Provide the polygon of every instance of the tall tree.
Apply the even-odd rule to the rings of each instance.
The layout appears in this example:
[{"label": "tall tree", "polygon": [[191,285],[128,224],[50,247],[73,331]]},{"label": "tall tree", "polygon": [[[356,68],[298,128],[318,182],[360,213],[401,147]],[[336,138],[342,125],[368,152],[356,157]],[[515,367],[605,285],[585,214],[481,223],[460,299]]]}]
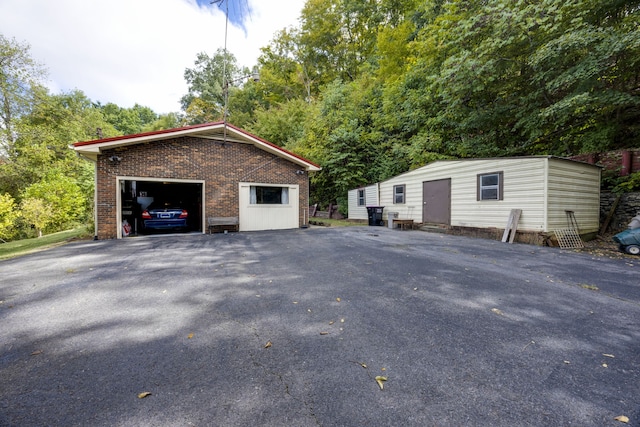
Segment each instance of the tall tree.
[{"label": "tall tree", "polygon": [[36,90],[45,76],[45,69],[30,56],[30,46],[26,43],[21,43],[13,39],[9,39],[0,33],[0,156],[10,155],[15,138],[15,123],[23,115],[29,112],[31,106],[35,100]]},{"label": "tall tree", "polygon": [[214,55],[210,56],[203,52],[198,54],[193,68],[186,68],[184,77],[188,85],[188,93],[181,98],[181,104],[187,124],[195,124],[223,119],[225,104],[225,93],[228,89],[230,83],[239,71],[234,55],[219,48]]}]

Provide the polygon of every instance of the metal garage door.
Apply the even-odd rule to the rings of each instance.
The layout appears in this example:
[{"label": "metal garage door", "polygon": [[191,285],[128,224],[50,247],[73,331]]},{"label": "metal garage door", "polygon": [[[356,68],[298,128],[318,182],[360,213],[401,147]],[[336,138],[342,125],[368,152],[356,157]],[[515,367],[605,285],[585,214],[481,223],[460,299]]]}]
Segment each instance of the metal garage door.
[{"label": "metal garage door", "polygon": [[239,194],[239,231],[250,231],[284,229],[299,228],[299,185],[266,184],[258,183],[240,183]]}]

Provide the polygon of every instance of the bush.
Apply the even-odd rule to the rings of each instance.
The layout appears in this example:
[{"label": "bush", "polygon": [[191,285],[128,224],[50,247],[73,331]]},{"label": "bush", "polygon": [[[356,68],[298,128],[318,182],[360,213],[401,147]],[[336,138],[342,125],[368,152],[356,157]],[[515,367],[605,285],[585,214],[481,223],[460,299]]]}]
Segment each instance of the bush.
[{"label": "bush", "polygon": [[622,178],[613,189],[613,192],[618,194],[632,192],[636,191],[640,191],[640,170],[639,172],[635,172],[627,176]]},{"label": "bush", "polygon": [[3,194],[0,194],[0,239],[5,240],[10,240],[16,235],[17,231],[16,223],[19,216],[18,208],[12,196],[7,193]]},{"label": "bush", "polygon": [[[50,211],[46,222],[42,213],[38,213],[41,206],[37,206],[37,202],[31,205],[33,215],[29,218],[30,224],[35,226],[40,230],[48,232],[54,232],[63,230],[84,220],[86,211],[85,197],[82,191],[75,181],[59,172],[54,172],[46,177],[42,180],[26,188],[22,195],[24,200],[33,199],[40,200]],[[33,222],[37,216],[40,225]]]}]

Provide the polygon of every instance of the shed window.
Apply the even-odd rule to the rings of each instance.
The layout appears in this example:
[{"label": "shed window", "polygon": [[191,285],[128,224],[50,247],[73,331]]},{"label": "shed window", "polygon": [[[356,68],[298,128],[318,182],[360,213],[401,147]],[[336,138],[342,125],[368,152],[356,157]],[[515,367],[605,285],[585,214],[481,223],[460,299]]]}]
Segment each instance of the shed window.
[{"label": "shed window", "polygon": [[405,191],[406,187],[403,183],[402,185],[396,185],[393,187],[394,191],[394,204],[404,204],[405,202]]},{"label": "shed window", "polygon": [[363,189],[358,189],[357,192],[357,205],[360,206],[365,206],[365,201],[366,203],[365,196],[365,190]]},{"label": "shed window", "polygon": [[481,174],[477,175],[477,200],[503,200],[503,172],[492,172],[494,173]]},{"label": "shed window", "polygon": [[250,204],[264,204],[287,205],[289,204],[288,187],[255,186],[250,186]]}]

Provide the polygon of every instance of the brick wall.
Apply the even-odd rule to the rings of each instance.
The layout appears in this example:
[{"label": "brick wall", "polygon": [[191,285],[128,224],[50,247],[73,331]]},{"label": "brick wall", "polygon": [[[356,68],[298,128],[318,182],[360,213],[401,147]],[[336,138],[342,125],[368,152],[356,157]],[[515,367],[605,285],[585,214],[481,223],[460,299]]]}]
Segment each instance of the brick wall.
[{"label": "brick wall", "polygon": [[[604,168],[604,175],[609,174],[613,176],[619,176],[623,168],[623,156],[630,156],[630,167],[628,171],[624,171],[628,174],[640,171],[640,149],[636,148],[637,149],[627,149],[607,152],[605,153],[598,153],[582,154],[571,157],[572,159],[599,165]],[[623,154],[625,152],[628,154]]]},{"label": "brick wall", "polygon": [[[238,216],[239,182],[256,182],[268,184],[299,185],[299,221],[301,226],[308,202],[309,183],[307,174],[301,175],[295,174],[301,167],[284,159],[266,152],[249,144],[227,142],[224,146],[211,140],[194,137],[183,137],[161,141],[150,142],[107,150],[97,157],[97,218],[96,231],[99,239],[113,238],[117,237],[116,210],[116,176],[125,176],[143,178],[205,180],[205,217],[214,216]],[[122,159],[114,164],[107,159],[114,154]]]}]

